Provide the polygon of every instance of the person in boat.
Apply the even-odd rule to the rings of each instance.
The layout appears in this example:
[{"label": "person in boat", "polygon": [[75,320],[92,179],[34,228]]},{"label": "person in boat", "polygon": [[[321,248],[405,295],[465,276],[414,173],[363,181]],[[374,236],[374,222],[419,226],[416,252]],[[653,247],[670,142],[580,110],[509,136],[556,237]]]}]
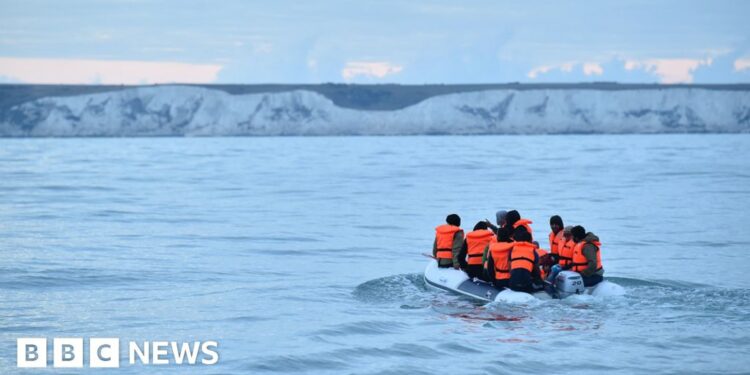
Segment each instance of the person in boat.
[{"label": "person in boat", "polygon": [[446,224],[436,227],[436,237],[433,246],[433,257],[435,257],[438,263],[438,267],[445,268],[453,267],[455,269],[460,269],[459,255],[464,243],[464,231],[460,228],[461,220],[457,214],[451,214],[446,217]]},{"label": "person in boat", "polygon": [[549,235],[550,253],[553,263],[559,263],[559,252],[560,244],[564,239],[564,233],[563,231],[564,227],[562,217],[555,215],[550,218],[550,225],[551,231]]},{"label": "person in boat", "polygon": [[575,245],[573,249],[572,260],[569,268],[581,274],[585,287],[593,286],[603,281],[603,277],[604,271],[601,260],[601,244],[598,237],[594,234],[590,232],[586,232],[585,228],[579,225],[572,228],[571,232]]},{"label": "person in boat", "polygon": [[573,240],[572,231],[573,226],[566,226],[563,230],[563,241],[558,244],[558,264],[563,267],[567,267],[572,260],[572,255],[575,244]]},{"label": "person in boat", "polygon": [[536,241],[532,241],[535,247],[535,252],[539,260],[539,271],[540,275],[539,275],[541,279],[545,279],[549,273],[553,264],[552,258],[550,253],[546,250],[540,247]]},{"label": "person in boat", "polygon": [[533,244],[531,235],[524,226],[518,226],[513,233],[514,244],[510,252],[510,271],[509,288],[515,291],[533,293],[535,290],[534,286],[535,282],[540,280],[539,267],[539,258]]},{"label": "person in boat", "polygon": [[489,229],[493,231],[496,235],[497,233],[498,228],[504,227],[506,224],[506,219],[507,211],[503,210],[500,210],[496,212],[496,224],[498,225],[493,225],[489,220],[485,219],[485,223],[487,224]]},{"label": "person in boat", "polygon": [[559,272],[564,269],[569,269],[575,244],[571,233],[573,226],[566,226],[563,230],[563,238],[558,244],[556,264],[553,264],[547,278],[548,281],[552,282]]},{"label": "person in boat", "polygon": [[532,229],[530,225],[532,221],[528,219],[522,218],[520,214],[517,210],[512,210],[507,213],[505,220],[506,220],[506,225],[512,234],[518,227],[524,227],[527,233],[532,236],[532,242],[533,240],[533,236]]},{"label": "person in boat", "polygon": [[514,244],[507,229],[500,226],[497,230],[496,240],[489,243],[485,251],[485,279],[493,283],[495,287],[501,290],[508,287],[510,276],[510,252]]},{"label": "person in boat", "polygon": [[466,234],[461,253],[459,255],[459,259],[461,266],[470,278],[475,278],[484,279],[484,272],[483,260],[484,252],[490,242],[494,239],[495,235],[492,231],[488,230],[488,226],[486,222],[480,221],[474,226],[473,231]]}]

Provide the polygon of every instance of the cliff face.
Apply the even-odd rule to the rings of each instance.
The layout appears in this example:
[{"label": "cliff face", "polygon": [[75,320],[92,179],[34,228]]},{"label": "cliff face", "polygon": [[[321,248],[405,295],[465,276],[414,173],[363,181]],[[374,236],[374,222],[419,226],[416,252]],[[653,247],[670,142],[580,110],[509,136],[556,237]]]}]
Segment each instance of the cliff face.
[{"label": "cliff face", "polygon": [[321,94],[304,90],[282,92],[233,95],[221,90],[190,86],[160,86],[135,88],[65,97],[44,97],[12,106],[0,112],[0,136],[141,136],[282,135],[370,135],[451,134],[642,133],[750,132],[750,90],[715,90],[703,88],[676,88],[617,90],[541,89],[524,90],[502,89],[457,93],[435,96],[401,109],[373,111],[342,108]]}]

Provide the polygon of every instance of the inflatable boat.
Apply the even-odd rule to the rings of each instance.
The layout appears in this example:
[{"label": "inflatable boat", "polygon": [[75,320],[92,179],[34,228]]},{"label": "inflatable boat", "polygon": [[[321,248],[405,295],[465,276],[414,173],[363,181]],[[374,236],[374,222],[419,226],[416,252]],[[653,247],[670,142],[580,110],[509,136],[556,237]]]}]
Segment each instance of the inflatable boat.
[{"label": "inflatable boat", "polygon": [[[532,296],[527,293],[512,291],[508,289],[501,290],[496,288],[491,284],[477,279],[470,279],[464,271],[447,268],[439,268],[436,260],[431,260],[425,269],[424,278],[426,285],[435,288],[449,291],[487,302],[504,301],[521,301]],[[605,280],[592,287],[584,287],[582,278],[579,273],[572,271],[561,271],[555,279],[554,284],[547,284],[538,292],[534,293],[533,297],[544,299],[562,299],[573,295],[588,294],[592,295],[613,294],[621,294],[621,287]]]}]

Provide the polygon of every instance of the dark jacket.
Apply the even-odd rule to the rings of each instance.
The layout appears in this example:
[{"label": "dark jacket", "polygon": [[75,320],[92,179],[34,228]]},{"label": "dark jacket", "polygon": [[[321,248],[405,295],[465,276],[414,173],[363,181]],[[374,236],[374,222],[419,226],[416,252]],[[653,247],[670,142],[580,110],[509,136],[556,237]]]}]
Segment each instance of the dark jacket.
[{"label": "dark jacket", "polygon": [[582,241],[586,242],[582,249],[582,254],[586,257],[588,264],[587,268],[580,272],[583,277],[587,277],[595,275],[603,276],[604,272],[603,268],[597,271],[597,252],[600,251],[592,242],[597,241],[598,243],[599,239],[594,233],[588,232]]},{"label": "dark jacket", "polygon": [[[510,289],[523,292],[532,293],[534,292],[533,284],[539,282],[541,279],[539,269],[539,255],[534,251],[534,263],[531,271],[524,269],[515,269],[511,270],[509,284]],[[511,251],[508,257],[513,258],[512,251]]]}]

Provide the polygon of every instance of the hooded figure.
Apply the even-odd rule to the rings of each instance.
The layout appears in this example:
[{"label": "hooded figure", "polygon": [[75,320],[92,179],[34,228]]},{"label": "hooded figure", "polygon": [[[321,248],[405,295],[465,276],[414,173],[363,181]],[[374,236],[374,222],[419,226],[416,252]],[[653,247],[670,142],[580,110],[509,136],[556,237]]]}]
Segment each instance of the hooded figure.
[{"label": "hooded figure", "polygon": [[575,271],[579,272],[583,278],[584,286],[592,286],[597,284],[603,280],[604,269],[601,263],[601,259],[600,250],[601,244],[598,237],[594,234],[590,232],[586,232],[585,228],[581,226],[574,226],[571,231],[575,245],[572,258],[572,264],[571,268]]},{"label": "hooded figure", "polygon": [[459,256],[464,242],[464,231],[460,228],[461,220],[457,214],[451,214],[446,217],[446,224],[436,227],[436,236],[433,245],[433,256],[437,259],[439,267],[443,268],[452,267],[456,269],[460,268]]},{"label": "hooded figure", "polygon": [[557,253],[557,257],[556,262],[564,269],[569,269],[572,258],[573,250],[575,246],[575,242],[573,241],[573,237],[571,233],[573,226],[566,226],[562,231],[562,238],[558,244]]},{"label": "hooded figure", "polygon": [[509,286],[511,290],[530,293],[534,292],[533,282],[540,279],[539,268],[539,258],[534,246],[531,242],[531,236],[527,231],[525,227],[518,227],[513,233],[513,237],[515,242],[510,253],[510,275]]},{"label": "hooded figure", "polygon": [[484,252],[484,266],[485,280],[493,283],[496,288],[501,289],[507,288],[510,275],[510,253],[514,244],[506,228],[498,228],[497,232],[496,241],[489,243]]},{"label": "hooded figure", "polygon": [[553,233],[557,233],[564,228],[563,222],[562,218],[558,215],[554,215],[550,217],[550,226],[553,232]]},{"label": "hooded figure", "polygon": [[460,227],[461,221],[461,219],[459,215],[455,214],[451,214],[447,216],[446,219],[447,224],[455,226]]},{"label": "hooded figure", "polygon": [[512,210],[507,213],[506,218],[506,225],[512,233],[517,227],[523,226],[528,234],[532,236],[532,242],[533,240],[533,233],[530,224],[534,223],[528,219],[522,218],[520,214],[517,210]]},{"label": "hooded figure", "polygon": [[488,228],[497,234],[498,227],[499,228],[505,227],[507,211],[503,210],[500,210],[496,212],[496,223],[497,225],[492,224],[489,220],[485,220],[485,222],[488,226]]},{"label": "hooded figure", "polygon": [[551,231],[549,235],[550,252],[550,256],[554,264],[559,263],[559,251],[561,244],[564,240],[564,234],[563,230],[564,226],[561,217],[557,215],[555,215],[550,218],[550,225]]},{"label": "hooded figure", "polygon": [[506,220],[507,213],[508,212],[504,210],[500,210],[496,212],[496,222],[499,227],[505,226],[504,225]]},{"label": "hooded figure", "polygon": [[573,226],[565,226],[562,231],[562,238],[558,244],[557,253],[557,259],[554,261],[558,264],[553,265],[548,274],[547,281],[553,282],[559,272],[564,269],[569,269],[575,244],[573,241],[573,237],[571,233]]},{"label": "hooded figure", "polygon": [[516,222],[521,219],[520,213],[516,210],[510,210],[512,211],[508,211],[505,217],[506,227],[510,228],[511,230],[512,231]]},{"label": "hooded figure", "polygon": [[471,278],[485,279],[484,271],[484,252],[489,244],[494,239],[495,235],[492,231],[488,230],[488,226],[486,222],[480,220],[474,227],[473,231],[466,234],[462,249],[458,259],[461,263],[461,267],[467,274]]}]

